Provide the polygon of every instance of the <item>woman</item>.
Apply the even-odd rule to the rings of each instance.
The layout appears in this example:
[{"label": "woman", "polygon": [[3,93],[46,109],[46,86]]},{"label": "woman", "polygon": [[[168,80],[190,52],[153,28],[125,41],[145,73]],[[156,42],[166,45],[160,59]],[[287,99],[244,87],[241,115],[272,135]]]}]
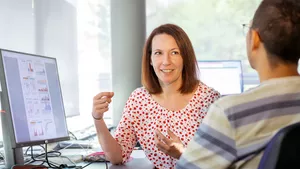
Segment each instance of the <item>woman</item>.
[{"label": "woman", "polygon": [[210,104],[221,96],[218,92],[202,83],[198,80],[197,71],[198,69],[195,54],[191,43],[187,35],[184,30],[177,26],[172,24],[166,24],[158,27],[151,33],[144,47],[142,65],[142,81],[143,87],[134,90],[126,103],[122,118],[117,128],[115,138],[111,136],[102,117],[107,110],[113,96],[113,92],[102,92],[95,96],[93,102],[93,114],[100,144],[108,159],[114,164],[123,163],[127,161],[135,145],[139,141],[148,159],[158,168],[174,168],[177,160],[183,152],[185,147],[193,136],[205,115]]}]

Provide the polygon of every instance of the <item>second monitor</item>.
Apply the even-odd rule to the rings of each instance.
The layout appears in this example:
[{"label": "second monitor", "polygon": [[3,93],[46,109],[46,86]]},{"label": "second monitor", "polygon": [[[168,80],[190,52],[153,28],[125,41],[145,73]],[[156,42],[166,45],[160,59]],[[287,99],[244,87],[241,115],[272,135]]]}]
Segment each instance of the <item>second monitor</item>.
[{"label": "second monitor", "polygon": [[239,60],[213,60],[211,61],[198,61],[198,66],[200,70],[199,74],[198,75],[201,81],[205,83],[207,85],[214,88],[215,90],[219,91],[222,96],[227,95],[238,94],[242,92],[243,92],[243,81],[242,70],[241,61]]}]

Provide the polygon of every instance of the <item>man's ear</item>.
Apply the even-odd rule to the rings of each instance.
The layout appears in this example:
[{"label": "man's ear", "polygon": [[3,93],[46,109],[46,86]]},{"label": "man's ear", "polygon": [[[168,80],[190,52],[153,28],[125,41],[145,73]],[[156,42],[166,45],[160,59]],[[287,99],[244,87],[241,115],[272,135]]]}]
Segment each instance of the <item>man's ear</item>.
[{"label": "man's ear", "polygon": [[251,30],[251,38],[250,36],[251,40],[251,50],[254,51],[258,49],[261,44],[261,40],[259,34],[256,30]]}]

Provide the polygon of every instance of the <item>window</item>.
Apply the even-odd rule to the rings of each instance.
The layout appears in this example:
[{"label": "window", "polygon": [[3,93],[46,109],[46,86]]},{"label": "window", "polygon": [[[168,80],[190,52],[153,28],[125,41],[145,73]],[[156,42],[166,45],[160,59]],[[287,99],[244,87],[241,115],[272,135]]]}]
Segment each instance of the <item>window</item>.
[{"label": "window", "polygon": [[249,1],[241,0],[212,0],[208,1],[188,0],[146,0],[147,18],[147,35],[149,35],[154,28],[162,24],[169,23],[173,23],[178,25],[186,31],[191,40],[198,60],[241,60],[243,65],[244,83],[244,89],[247,89],[257,85],[259,82],[256,72],[251,68],[247,59],[246,50],[246,38],[243,32],[242,24],[247,23],[252,19],[253,15],[261,0],[253,0]]},{"label": "window", "polygon": [[[78,40],[78,54],[79,62],[78,66],[79,82],[79,102],[80,116],[68,118],[68,126],[71,131],[81,130],[87,127],[93,129],[93,119],[91,118],[92,104],[93,98],[97,93],[105,91],[112,91],[111,76],[111,59],[110,19],[110,0],[78,0],[77,4]],[[112,125],[112,104],[110,110],[106,112],[104,117],[108,125]]]},{"label": "window", "polygon": [[[86,128],[94,129],[93,124],[93,120],[91,116],[93,96],[102,91],[112,91],[111,77],[110,24],[110,0],[77,0],[77,4],[73,4],[74,0],[60,1],[41,1],[43,2],[27,0],[23,5],[13,2],[8,2],[3,7],[2,13],[6,14],[11,14],[23,17],[13,17],[20,19],[13,20],[12,24],[3,25],[5,29],[0,29],[0,34],[3,35],[15,34],[17,32],[22,33],[16,37],[6,38],[6,41],[0,42],[2,48],[31,53],[38,51],[40,46],[35,44],[40,41],[37,35],[44,34],[43,30],[53,30],[52,34],[48,34],[45,39],[51,39],[51,43],[55,46],[55,42],[57,35],[55,33],[63,33],[65,26],[69,27],[55,17],[57,7],[69,9],[70,5],[77,5],[77,17],[78,35],[77,39],[78,53],[78,66],[79,108],[80,116],[67,117],[68,127],[71,132],[82,131],[87,131]],[[66,58],[57,58],[61,84],[64,89],[64,84],[73,86],[69,83],[70,79],[78,78],[73,74],[67,74],[72,67]],[[105,115],[105,120],[108,125],[112,124],[112,113],[108,111]],[[72,102],[71,98],[65,97],[64,100],[66,111],[68,108],[68,103]],[[44,26],[42,30],[37,31],[38,27],[34,24],[41,21]],[[20,32],[19,27],[20,24],[30,28]],[[15,43],[21,36],[26,43]],[[41,6],[50,5],[54,6],[41,10]],[[54,27],[56,23],[62,23],[61,27]],[[0,129],[0,144],[2,139],[2,132]],[[51,55],[49,53],[48,57],[57,57],[55,54]],[[14,8],[20,9],[16,14]],[[34,17],[40,16],[39,21]],[[5,21],[6,17],[0,19]],[[9,4],[12,8],[8,9]],[[87,132],[82,135],[90,134]],[[17,29],[11,29],[12,26]],[[69,16],[73,14],[65,14]],[[52,39],[50,35],[55,37]],[[23,35],[26,35],[25,40]],[[40,11],[41,15],[38,15]]]}]

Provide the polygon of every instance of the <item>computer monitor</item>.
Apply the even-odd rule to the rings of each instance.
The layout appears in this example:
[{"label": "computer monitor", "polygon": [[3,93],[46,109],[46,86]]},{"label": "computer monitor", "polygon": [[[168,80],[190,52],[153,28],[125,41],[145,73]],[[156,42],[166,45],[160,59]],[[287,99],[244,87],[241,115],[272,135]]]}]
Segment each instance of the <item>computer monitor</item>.
[{"label": "computer monitor", "polygon": [[200,71],[198,75],[199,75],[200,81],[220,92],[221,95],[227,95],[238,94],[242,92],[243,92],[243,81],[241,61],[239,60],[225,60],[227,61],[221,60],[204,61],[200,60],[202,61],[198,61],[198,66]]},{"label": "computer monitor", "polygon": [[[56,59],[48,57],[13,51],[0,49],[0,79],[2,88],[1,99],[2,107],[5,113],[2,113],[2,123],[5,122],[6,134],[10,134],[10,144],[12,149],[41,144],[61,141],[65,140],[69,140],[68,127],[67,129],[66,119],[60,84]],[[6,133],[9,131],[13,131],[10,133]]]}]

